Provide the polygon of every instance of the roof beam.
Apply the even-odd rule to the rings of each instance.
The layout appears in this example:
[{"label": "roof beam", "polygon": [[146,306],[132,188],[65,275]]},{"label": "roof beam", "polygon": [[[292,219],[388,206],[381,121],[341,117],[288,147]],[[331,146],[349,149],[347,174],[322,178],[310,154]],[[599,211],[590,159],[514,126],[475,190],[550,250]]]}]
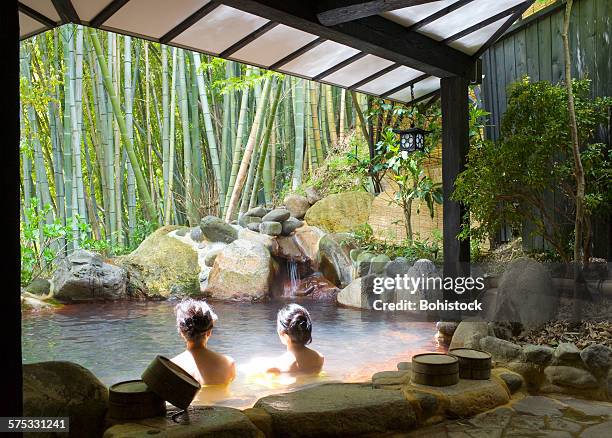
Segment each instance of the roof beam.
[{"label": "roof beam", "polygon": [[320,23],[326,26],[331,26],[349,21],[374,15],[393,10],[434,2],[440,0],[372,0],[368,1],[360,0],[323,0],[318,2],[318,12],[317,17]]},{"label": "roof beam", "polygon": [[259,37],[271,30],[279,24],[273,21],[269,21],[263,25],[226,49],[219,54],[218,56],[222,58],[227,58],[247,45],[252,42]]},{"label": "roof beam", "polygon": [[217,1],[213,0],[205,5],[197,11],[177,25],[177,26],[171,29],[164,35],[159,39],[159,43],[165,44],[169,43],[173,39],[182,33],[216,8],[221,4]]},{"label": "roof beam", "polygon": [[522,15],[534,2],[534,0],[528,0],[522,3],[521,3],[519,8],[511,16],[487,41],[474,55],[475,59],[479,57],[491,46],[496,42],[498,38],[506,32],[506,30],[510,28],[515,21],[519,19]]},{"label": "roof beam", "polygon": [[273,70],[277,70],[284,65],[295,59],[326,41],[324,38],[318,38],[303,46],[276,62],[268,67],[268,69]]},{"label": "roof beam", "polygon": [[471,57],[451,47],[445,45],[417,32],[412,32],[398,24],[378,16],[372,16],[328,27],[318,23],[316,3],[299,0],[221,0],[224,4],[319,36],[409,67],[439,77],[445,77],[457,75],[468,78],[472,76],[474,61]]},{"label": "roof beam", "polygon": [[433,97],[439,94],[441,90],[435,90],[433,91],[408,102],[404,103],[407,105],[413,105]]},{"label": "roof beam", "polygon": [[460,0],[452,4],[415,23],[408,27],[409,30],[413,31],[425,26],[426,25],[437,20],[442,17],[466,5],[475,0]]},{"label": "roof beam", "polygon": [[99,27],[112,16],[127,3],[130,1],[128,0],[113,0],[101,11],[90,21],[90,25],[94,27]]},{"label": "roof beam", "polygon": [[348,87],[349,90],[357,90],[364,85],[374,80],[391,71],[392,71],[401,66],[400,64],[395,63],[379,71],[374,73],[359,81]]},{"label": "roof beam", "polygon": [[332,74],[354,62],[366,56],[368,54],[360,52],[329,68],[312,78],[312,80],[316,81],[321,79]]},{"label": "roof beam", "polygon": [[56,22],[41,13],[19,2],[18,5],[18,10],[33,19],[47,26],[52,28],[56,26]]},{"label": "roof beam", "polygon": [[381,96],[379,97],[386,98],[395,93],[408,87],[410,87],[419,82],[431,76],[427,74],[424,74],[407,82],[393,88],[379,95]]},{"label": "roof beam", "polygon": [[70,0],[52,0],[53,5],[61,18],[63,23],[67,23],[71,22],[73,23],[80,24],[80,18]]}]

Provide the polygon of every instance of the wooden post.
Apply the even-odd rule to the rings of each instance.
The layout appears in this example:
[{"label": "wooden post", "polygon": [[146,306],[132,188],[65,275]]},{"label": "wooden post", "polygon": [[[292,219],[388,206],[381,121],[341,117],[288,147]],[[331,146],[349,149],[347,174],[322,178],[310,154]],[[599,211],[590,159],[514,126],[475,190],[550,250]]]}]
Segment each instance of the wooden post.
[{"label": "wooden post", "polygon": [[[456,76],[441,79],[442,138],[442,172],[444,199],[443,204],[443,242],[444,264],[444,277],[470,276],[470,240],[459,241],[457,236],[460,231],[466,212],[465,206],[450,199],[451,195],[454,190],[454,183],[458,174],[464,170],[469,146],[468,80]],[[454,300],[460,297],[451,291],[448,295],[445,290],[445,298]]]}]

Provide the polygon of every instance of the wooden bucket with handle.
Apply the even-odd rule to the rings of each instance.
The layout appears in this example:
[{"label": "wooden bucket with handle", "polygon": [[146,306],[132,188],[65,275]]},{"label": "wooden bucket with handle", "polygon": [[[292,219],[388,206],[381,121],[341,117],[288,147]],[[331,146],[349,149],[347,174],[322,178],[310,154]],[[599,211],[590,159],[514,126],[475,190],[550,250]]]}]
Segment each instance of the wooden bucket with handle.
[{"label": "wooden bucket with handle", "polygon": [[166,411],[166,402],[158,395],[149,389],[145,382],[141,380],[131,380],[117,383],[109,387],[109,417],[113,420],[134,420],[165,415]]},{"label": "wooden bucket with handle", "polygon": [[182,368],[172,362],[168,358],[161,356],[156,356],[142,374],[142,379],[148,386],[153,391],[158,395],[178,408],[185,409],[189,406],[197,393],[200,389],[200,384]]}]

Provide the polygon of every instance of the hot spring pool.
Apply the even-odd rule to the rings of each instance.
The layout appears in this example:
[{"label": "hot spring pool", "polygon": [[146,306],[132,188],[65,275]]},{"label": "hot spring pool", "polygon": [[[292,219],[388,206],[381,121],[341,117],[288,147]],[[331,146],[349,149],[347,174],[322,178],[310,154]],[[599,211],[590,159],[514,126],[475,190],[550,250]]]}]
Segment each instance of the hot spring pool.
[{"label": "hot spring pool", "polygon": [[[339,308],[332,304],[305,302],[313,320],[313,347],[325,355],[325,365],[322,375],[297,380],[288,376],[274,377],[252,371],[252,364],[257,357],[272,357],[282,354],[284,350],[276,334],[276,312],[284,303],[275,301],[266,303],[213,303],[213,307],[219,318],[209,344],[210,348],[229,355],[236,360],[238,371],[236,380],[226,388],[204,388],[198,396],[195,403],[207,404],[211,403],[237,407],[248,407],[264,395],[285,391],[307,384],[325,381],[365,381],[376,371],[395,369],[397,362],[409,360],[413,355],[421,352],[441,350],[434,338],[436,324],[427,322],[410,322],[379,313],[363,314],[358,310]],[[124,302],[110,304],[84,304],[67,306],[53,313],[33,314],[24,315],[22,341],[24,363],[53,360],[65,360],[79,363],[90,370],[107,385],[124,380],[137,379],[156,354],[172,357],[182,351],[183,344],[176,330],[172,302]]]}]

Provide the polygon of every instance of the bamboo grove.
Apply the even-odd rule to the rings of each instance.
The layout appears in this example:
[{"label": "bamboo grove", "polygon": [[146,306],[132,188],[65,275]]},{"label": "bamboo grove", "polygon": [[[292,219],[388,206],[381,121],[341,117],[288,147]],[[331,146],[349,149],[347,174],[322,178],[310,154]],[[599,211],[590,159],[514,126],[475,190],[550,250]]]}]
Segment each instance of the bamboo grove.
[{"label": "bamboo grove", "polygon": [[[72,25],[67,25],[23,42],[21,48],[21,112],[22,118],[21,158],[22,220],[27,224],[33,207],[44,216],[43,222],[72,226],[74,233],[88,233],[95,241],[108,241],[113,247],[128,248],[138,243],[138,230],[142,223],[152,227],[171,224],[195,225],[203,215],[212,214],[231,220],[251,206],[276,203],[281,193],[299,188],[310,172],[324,162],[327,152],[361,121],[365,97],[333,87],[138,39]],[[61,246],[69,250],[79,245],[77,239]]]}]

